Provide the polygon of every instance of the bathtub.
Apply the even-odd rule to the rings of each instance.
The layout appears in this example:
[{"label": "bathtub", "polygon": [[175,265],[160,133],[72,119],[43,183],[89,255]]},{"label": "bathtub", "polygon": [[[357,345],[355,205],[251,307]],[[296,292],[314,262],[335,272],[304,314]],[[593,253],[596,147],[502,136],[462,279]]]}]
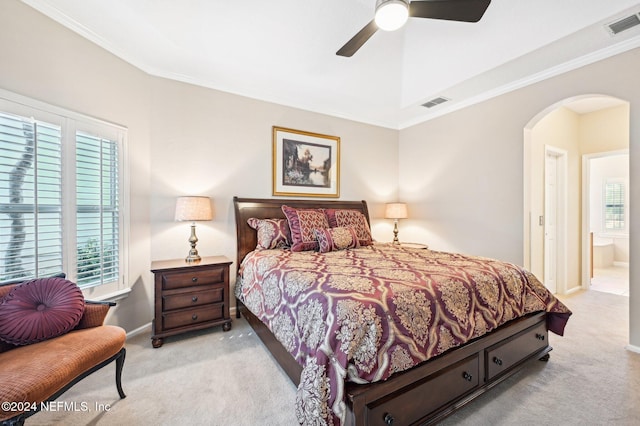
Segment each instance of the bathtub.
[{"label": "bathtub", "polygon": [[604,268],[608,267],[613,266],[614,262],[614,248],[615,250],[614,240],[611,238],[593,237],[593,268]]}]

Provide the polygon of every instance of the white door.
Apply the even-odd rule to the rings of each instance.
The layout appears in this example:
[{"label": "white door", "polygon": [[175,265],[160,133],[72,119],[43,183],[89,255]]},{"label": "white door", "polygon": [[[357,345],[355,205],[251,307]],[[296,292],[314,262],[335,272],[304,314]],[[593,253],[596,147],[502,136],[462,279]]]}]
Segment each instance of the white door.
[{"label": "white door", "polygon": [[558,252],[557,233],[558,199],[558,157],[552,153],[547,152],[545,163],[545,192],[544,245],[545,266],[544,267],[544,285],[553,293],[557,293],[557,264]]}]

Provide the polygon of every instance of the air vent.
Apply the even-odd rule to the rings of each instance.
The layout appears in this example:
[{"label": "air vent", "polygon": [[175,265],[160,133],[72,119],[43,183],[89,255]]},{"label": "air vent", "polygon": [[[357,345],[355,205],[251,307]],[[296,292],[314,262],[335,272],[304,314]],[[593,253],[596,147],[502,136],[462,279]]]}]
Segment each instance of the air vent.
[{"label": "air vent", "polygon": [[427,108],[432,108],[436,106],[445,102],[451,100],[443,97],[437,97],[421,105]]},{"label": "air vent", "polygon": [[633,27],[640,25],[640,18],[637,13],[636,14],[626,17],[612,23],[606,25],[611,35],[616,35]]}]

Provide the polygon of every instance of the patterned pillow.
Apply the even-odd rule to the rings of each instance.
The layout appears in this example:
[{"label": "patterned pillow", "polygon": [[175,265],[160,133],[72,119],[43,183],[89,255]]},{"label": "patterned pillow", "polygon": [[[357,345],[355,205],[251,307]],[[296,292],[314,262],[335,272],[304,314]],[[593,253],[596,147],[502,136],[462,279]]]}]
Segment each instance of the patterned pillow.
[{"label": "patterned pillow", "polygon": [[360,246],[367,246],[373,244],[372,236],[368,222],[364,214],[357,210],[349,209],[324,209],[328,222],[331,228],[340,227],[352,227],[357,234]]},{"label": "patterned pillow", "polygon": [[315,236],[314,229],[321,229],[330,228],[323,210],[324,209],[298,209],[283,205],[282,210],[287,218],[291,233],[292,243],[291,250],[295,252],[314,250],[318,250],[318,243]]},{"label": "patterned pillow", "polygon": [[350,227],[334,227],[336,228],[319,229],[315,229],[314,232],[319,245],[319,251],[322,253],[360,247],[357,235],[354,229]]},{"label": "patterned pillow", "polygon": [[84,312],[85,301],[81,290],[75,283],[61,278],[42,278],[25,282],[14,287],[5,297],[0,304],[0,339],[8,343],[19,345],[26,345],[59,336],[73,329],[79,322]]},{"label": "patterned pillow", "polygon": [[256,249],[269,249],[286,248],[291,245],[291,238],[289,226],[286,219],[267,219],[249,218],[247,222],[249,226],[257,231],[257,244]]}]

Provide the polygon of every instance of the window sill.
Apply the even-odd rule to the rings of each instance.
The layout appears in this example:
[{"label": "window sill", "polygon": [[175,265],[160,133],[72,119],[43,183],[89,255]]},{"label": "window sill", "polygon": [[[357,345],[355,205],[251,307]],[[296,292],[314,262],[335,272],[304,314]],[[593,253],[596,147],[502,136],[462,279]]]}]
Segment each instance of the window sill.
[{"label": "window sill", "polygon": [[98,296],[87,296],[85,293],[85,298],[88,300],[99,301],[110,302],[114,302],[127,298],[131,291],[131,288],[126,288],[119,290],[113,292]]}]

